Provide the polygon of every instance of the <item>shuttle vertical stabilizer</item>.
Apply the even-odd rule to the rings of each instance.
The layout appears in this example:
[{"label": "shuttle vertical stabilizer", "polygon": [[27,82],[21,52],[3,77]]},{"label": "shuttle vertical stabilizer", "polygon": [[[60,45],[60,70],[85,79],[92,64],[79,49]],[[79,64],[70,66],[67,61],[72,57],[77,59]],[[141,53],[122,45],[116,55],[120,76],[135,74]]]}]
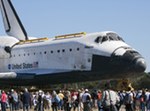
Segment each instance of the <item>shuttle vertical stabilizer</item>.
[{"label": "shuttle vertical stabilizer", "polygon": [[10,0],[0,0],[0,6],[2,14],[4,24],[5,30],[7,34],[16,38],[20,40],[28,40],[27,34],[17,14]]}]

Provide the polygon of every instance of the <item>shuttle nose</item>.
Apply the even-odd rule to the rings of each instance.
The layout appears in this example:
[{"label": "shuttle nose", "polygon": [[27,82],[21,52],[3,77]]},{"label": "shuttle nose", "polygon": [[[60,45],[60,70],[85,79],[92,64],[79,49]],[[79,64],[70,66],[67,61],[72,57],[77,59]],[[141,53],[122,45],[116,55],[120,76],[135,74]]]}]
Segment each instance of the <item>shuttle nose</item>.
[{"label": "shuttle nose", "polygon": [[146,68],[146,63],[144,59],[142,58],[138,58],[135,62],[135,70],[138,72],[144,72]]},{"label": "shuttle nose", "polygon": [[114,57],[117,62],[118,59],[120,67],[124,67],[121,69],[125,69],[126,66],[127,70],[125,71],[130,72],[134,72],[139,73],[144,72],[146,68],[146,64],[145,60],[137,51],[133,50],[129,50],[124,53],[123,56],[118,56],[117,58],[116,54],[118,54],[119,50],[116,50],[113,55],[116,55],[111,57]]}]

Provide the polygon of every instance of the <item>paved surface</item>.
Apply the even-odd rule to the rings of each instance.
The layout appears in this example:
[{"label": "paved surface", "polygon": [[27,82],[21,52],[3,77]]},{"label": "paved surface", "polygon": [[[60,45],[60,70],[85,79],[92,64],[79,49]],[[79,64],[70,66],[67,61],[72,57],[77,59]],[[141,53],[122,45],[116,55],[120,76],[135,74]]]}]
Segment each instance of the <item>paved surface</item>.
[{"label": "paved surface", "polygon": [[[126,111],[125,108],[125,107],[126,106],[122,105],[119,111]],[[92,111],[98,111],[98,109],[94,108],[93,107]],[[51,110],[44,110],[47,111],[53,111]],[[71,111],[73,111],[72,109]],[[33,109],[33,111],[34,111],[34,110]],[[59,110],[58,109],[58,111],[59,111]],[[77,111],[77,110],[76,109],[76,111]]]},{"label": "paved surface", "polygon": [[[119,111],[126,111],[125,108],[125,107],[126,106],[122,105]],[[98,109],[94,108],[93,107],[92,111],[98,111]],[[51,109],[49,110],[43,110],[46,111],[53,111]],[[21,108],[20,110],[16,110],[19,111],[23,111]],[[32,109],[28,110],[31,111],[35,111]],[[6,111],[10,111],[8,108]],[[58,111],[60,111],[59,109]],[[72,109],[71,111],[73,111]],[[77,111],[77,110],[76,109],[76,111]]]},{"label": "paved surface", "polygon": [[122,105],[119,111],[126,111],[125,108],[125,107],[126,106]]}]

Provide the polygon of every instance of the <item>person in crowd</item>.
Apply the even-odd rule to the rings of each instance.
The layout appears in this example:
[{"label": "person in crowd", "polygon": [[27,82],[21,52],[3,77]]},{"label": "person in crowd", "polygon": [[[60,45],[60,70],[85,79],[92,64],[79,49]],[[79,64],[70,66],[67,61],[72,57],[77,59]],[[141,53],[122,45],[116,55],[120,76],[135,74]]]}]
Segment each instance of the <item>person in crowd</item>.
[{"label": "person in crowd", "polygon": [[71,97],[73,109],[73,111],[77,111],[76,110],[78,107],[79,102],[78,99],[78,93],[75,89],[73,92],[72,90]]},{"label": "person in crowd", "polygon": [[10,111],[13,111],[14,108],[13,103],[13,99],[12,94],[14,93],[14,89],[11,89],[8,95],[8,99],[9,103]]},{"label": "person in crowd", "polygon": [[102,91],[100,90],[98,90],[97,97],[97,103],[98,111],[103,111],[102,102]]},{"label": "person in crowd", "polygon": [[91,111],[91,95],[88,90],[89,89],[85,89],[85,92],[82,96],[83,107],[83,111]]},{"label": "person in crowd", "polygon": [[12,96],[13,100],[12,104],[13,108],[13,111],[16,110],[14,111],[18,110],[18,106],[19,100],[18,95],[16,91],[13,91]]},{"label": "person in crowd", "polygon": [[43,105],[44,101],[44,93],[41,89],[40,91],[39,89],[38,97],[37,101],[38,99],[37,110],[40,111],[44,111],[44,106],[43,108],[44,103]]},{"label": "person in crowd", "polygon": [[117,92],[116,92],[111,89],[111,85],[109,82],[105,84],[105,90],[103,92],[102,96],[103,110],[106,111],[118,111],[117,107],[116,106],[116,105],[120,100],[118,95]]},{"label": "person in crowd", "polygon": [[[0,98],[1,98],[2,92],[2,90],[0,90]],[[0,111],[1,111],[1,104],[0,105]],[[1,99],[0,100],[1,103]]]},{"label": "person in crowd", "polygon": [[2,91],[1,100],[1,109],[2,111],[6,111],[6,108],[7,96],[5,92],[6,91]]},{"label": "person in crowd", "polygon": [[125,101],[126,111],[134,111],[134,94],[131,87],[128,87],[128,91],[126,93],[125,97]]},{"label": "person in crowd", "polygon": [[140,97],[142,94],[142,90],[138,90],[137,92],[136,90],[136,96],[134,100],[134,104],[135,103],[134,105],[135,107],[135,111],[140,111]]},{"label": "person in crowd", "polygon": [[51,98],[52,98],[49,92],[47,92],[44,97],[45,98],[47,105],[46,103],[45,109],[46,109],[50,110],[51,106]]},{"label": "person in crowd", "polygon": [[38,92],[36,91],[33,95],[33,100],[32,103],[33,101],[34,110],[37,110],[38,106]]},{"label": "person in crowd", "polygon": [[79,89],[78,93],[79,91],[79,100],[78,111],[83,111],[83,106],[82,97],[85,92],[84,93],[84,88],[81,88],[81,90]]},{"label": "person in crowd", "polygon": [[80,97],[81,93],[81,90],[79,88],[76,96],[77,96],[77,97],[75,101],[76,101],[75,104],[77,108],[77,111],[81,111],[81,106],[80,106],[82,99],[82,97]]},{"label": "person in crowd", "polygon": [[58,94],[58,96],[60,99],[60,101],[58,105],[58,110],[63,110],[63,104],[64,102],[63,101],[64,95],[61,90],[60,90]]},{"label": "person in crowd", "polygon": [[25,87],[24,92],[22,96],[23,110],[24,111],[29,111],[30,104],[31,100],[31,97],[30,92],[29,94],[27,87],[26,89]]},{"label": "person in crowd", "polygon": [[94,89],[91,94],[92,102],[92,107],[96,108],[97,106],[97,91],[98,90]]},{"label": "person in crowd", "polygon": [[125,94],[126,96],[125,90],[122,90],[118,92],[119,98],[120,98],[120,102],[118,106],[118,109],[122,108],[120,107],[124,104]]},{"label": "person in crowd", "polygon": [[67,111],[71,111],[72,105],[71,100],[71,96],[70,91],[65,91],[64,96],[64,100],[63,98],[64,102],[64,110]]},{"label": "person in crowd", "polygon": [[145,90],[142,90],[142,93],[140,97],[140,101],[141,111],[145,111],[146,109],[145,110],[146,106],[146,97]]},{"label": "person in crowd", "polygon": [[[0,98],[1,98],[2,92],[0,89]],[[1,104],[0,105],[0,111],[1,111]],[[1,103],[1,99],[0,100]]]},{"label": "person in crowd", "polygon": [[146,94],[145,92],[146,98],[146,107],[147,111],[150,111],[150,90],[146,89]]},{"label": "person in crowd", "polygon": [[18,92],[18,109],[23,109],[22,97],[23,93],[22,91],[20,92]]},{"label": "person in crowd", "polygon": [[53,91],[52,94],[52,111],[57,111],[58,109],[58,105],[60,101],[60,99],[57,94],[56,91]]}]

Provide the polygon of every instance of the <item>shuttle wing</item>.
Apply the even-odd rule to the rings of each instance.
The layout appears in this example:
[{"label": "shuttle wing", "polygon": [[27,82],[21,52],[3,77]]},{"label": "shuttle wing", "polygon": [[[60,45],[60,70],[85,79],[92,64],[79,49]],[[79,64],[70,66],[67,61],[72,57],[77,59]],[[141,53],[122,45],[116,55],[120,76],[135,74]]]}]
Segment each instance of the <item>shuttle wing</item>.
[{"label": "shuttle wing", "polygon": [[[27,70],[15,72],[1,72],[0,75],[0,84],[13,85],[39,85],[48,84],[50,83],[52,84],[65,83],[68,79],[70,83],[70,79],[67,78],[71,78],[72,78],[72,74],[70,74],[70,71],[64,70],[47,69],[30,69],[32,70]],[[65,74],[69,74],[69,77],[67,75]],[[73,75],[75,75],[74,73]],[[76,78],[75,80],[77,80]],[[73,78],[74,80],[74,77]],[[71,80],[72,82],[72,79]]]},{"label": "shuttle wing", "polygon": [[16,38],[20,40],[28,40],[27,34],[17,14],[10,0],[0,0],[0,7],[3,19],[5,30],[7,34]]},{"label": "shuttle wing", "polygon": [[14,72],[1,72],[0,75],[0,79],[12,79],[17,77],[17,74]]},{"label": "shuttle wing", "polygon": [[50,69],[34,69],[32,70],[27,70],[16,72],[1,72],[0,75],[0,79],[14,79],[18,78],[23,79],[34,79],[36,77],[49,74],[49,75],[54,74],[68,72],[70,72],[70,70],[64,70]]}]

